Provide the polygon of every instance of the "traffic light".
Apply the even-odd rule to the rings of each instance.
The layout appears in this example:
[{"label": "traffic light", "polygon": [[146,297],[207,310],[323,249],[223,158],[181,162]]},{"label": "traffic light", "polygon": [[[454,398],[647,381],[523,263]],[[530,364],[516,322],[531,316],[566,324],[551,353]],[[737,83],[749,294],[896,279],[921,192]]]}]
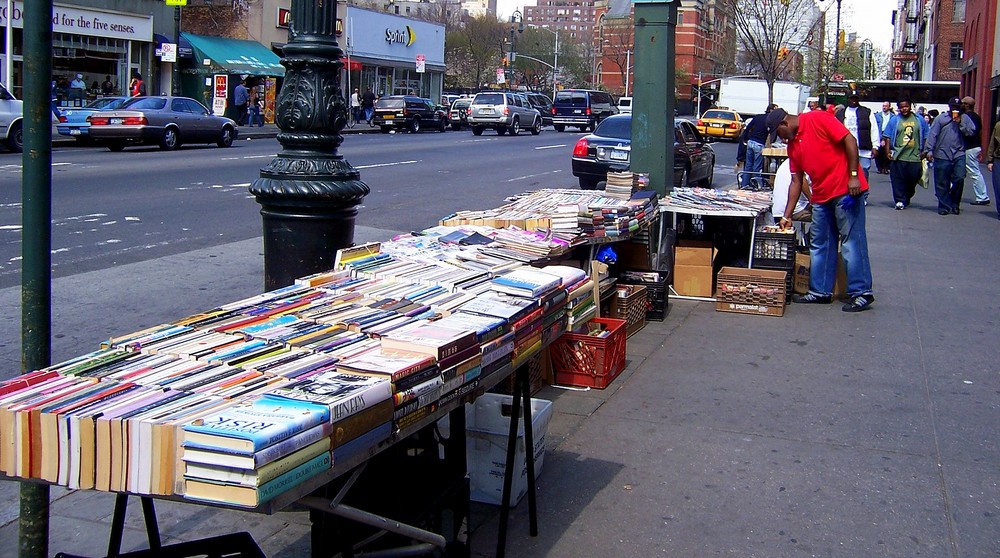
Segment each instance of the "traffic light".
[{"label": "traffic light", "polygon": [[846,47],[846,32],[845,30],[841,30],[839,31],[838,40],[838,48],[843,49]]},{"label": "traffic light", "polygon": [[790,52],[788,48],[784,46],[783,46],[778,49],[777,56],[778,60],[783,60],[788,57],[789,53]]},{"label": "traffic light", "polygon": [[503,67],[507,67],[509,63],[507,55],[502,58],[502,65]]}]

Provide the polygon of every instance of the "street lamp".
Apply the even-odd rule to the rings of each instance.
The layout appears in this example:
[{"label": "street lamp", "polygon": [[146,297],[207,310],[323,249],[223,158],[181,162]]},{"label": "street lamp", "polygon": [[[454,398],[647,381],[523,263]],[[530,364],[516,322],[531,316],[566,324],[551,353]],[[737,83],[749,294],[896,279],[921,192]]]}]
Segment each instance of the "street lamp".
[{"label": "street lamp", "polygon": [[837,8],[836,23],[835,46],[833,68],[833,74],[838,73],[839,69],[840,39],[841,27],[840,28],[841,20],[841,4],[842,0],[836,0]]},{"label": "street lamp", "polygon": [[515,9],[510,18],[510,54],[508,59],[510,64],[511,74],[510,84],[513,84],[515,53],[515,30],[519,33],[523,33],[524,27],[522,15],[520,11]]},{"label": "street lamp", "polygon": [[556,95],[558,86],[558,67],[559,45],[559,35],[558,30],[553,30],[546,27],[541,27],[529,24],[530,27],[537,29],[542,29],[551,32],[555,35],[555,38],[553,72],[553,100]]},{"label": "street lamp", "polygon": [[861,43],[862,63],[862,77],[866,80],[871,78],[871,68],[873,65],[873,44],[870,39],[866,39]]}]

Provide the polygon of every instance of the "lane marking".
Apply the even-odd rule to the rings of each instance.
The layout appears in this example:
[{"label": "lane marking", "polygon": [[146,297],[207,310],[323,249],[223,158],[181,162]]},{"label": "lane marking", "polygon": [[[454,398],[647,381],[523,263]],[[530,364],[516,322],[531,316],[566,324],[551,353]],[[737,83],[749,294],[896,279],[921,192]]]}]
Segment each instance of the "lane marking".
[{"label": "lane marking", "polygon": [[536,174],[521,176],[506,180],[505,182],[512,182],[534,178],[540,177],[552,174],[558,174],[563,172],[563,170],[555,170]]},{"label": "lane marking", "polygon": [[411,160],[409,161],[401,161],[397,162],[367,165],[355,166],[354,169],[365,169],[385,167],[389,167],[401,165],[412,164],[419,163],[419,160]]},{"label": "lane marking", "polygon": [[561,145],[540,146],[533,149],[538,150],[543,150],[548,149],[561,148],[568,147],[568,144],[559,144]]}]

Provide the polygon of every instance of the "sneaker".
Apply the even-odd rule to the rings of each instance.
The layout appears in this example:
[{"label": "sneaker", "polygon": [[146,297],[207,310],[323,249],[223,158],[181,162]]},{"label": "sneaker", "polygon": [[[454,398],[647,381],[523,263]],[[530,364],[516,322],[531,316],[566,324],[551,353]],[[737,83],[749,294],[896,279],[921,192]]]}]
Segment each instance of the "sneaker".
[{"label": "sneaker", "polygon": [[901,202],[896,202],[895,205],[895,209],[898,210],[903,210],[905,207],[903,203]]},{"label": "sneaker", "polygon": [[972,204],[970,205],[979,206],[989,206],[991,202],[992,201],[988,199],[980,201],[978,200],[970,202]]},{"label": "sneaker", "polygon": [[792,298],[792,302],[802,304],[830,304],[832,300],[831,296],[818,295],[811,292],[803,295],[799,294],[793,294]]},{"label": "sneaker", "polygon": [[960,208],[956,207],[953,207],[951,210],[951,214],[955,215],[959,215],[960,213]]},{"label": "sneaker", "polygon": [[870,307],[875,300],[874,296],[869,294],[870,295],[860,295],[853,298],[848,302],[842,306],[842,311],[851,313],[864,311]]},{"label": "sneaker", "polygon": [[938,214],[942,216],[948,215],[951,213],[947,210],[940,210],[939,209]]}]

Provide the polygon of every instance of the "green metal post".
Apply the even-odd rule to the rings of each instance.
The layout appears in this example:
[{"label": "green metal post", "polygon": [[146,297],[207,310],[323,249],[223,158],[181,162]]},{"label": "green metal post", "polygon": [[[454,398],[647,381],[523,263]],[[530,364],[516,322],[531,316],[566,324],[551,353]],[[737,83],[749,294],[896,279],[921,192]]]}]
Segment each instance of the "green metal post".
[{"label": "green metal post", "polygon": [[[52,117],[50,80],[52,72],[52,0],[39,0],[24,3],[23,61],[24,91],[23,119],[22,248],[22,372],[46,367],[50,364],[51,348],[51,203]],[[48,554],[49,490],[46,485],[22,482],[20,491],[19,558],[45,558]]]},{"label": "green metal post", "polygon": [[660,1],[652,2],[636,0],[635,5],[634,60],[635,58],[631,152],[631,168],[633,172],[649,172],[651,187],[661,195],[673,189],[673,153],[675,93],[675,32],[678,12],[677,3]]}]

